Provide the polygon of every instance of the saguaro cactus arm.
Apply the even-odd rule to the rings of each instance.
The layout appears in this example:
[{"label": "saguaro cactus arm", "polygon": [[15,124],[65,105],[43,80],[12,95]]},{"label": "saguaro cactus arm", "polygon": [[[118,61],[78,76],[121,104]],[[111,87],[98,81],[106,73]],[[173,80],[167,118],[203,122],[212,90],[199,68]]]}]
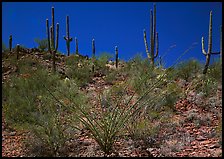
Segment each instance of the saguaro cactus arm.
[{"label": "saguaro cactus arm", "polygon": [[203,36],[201,40],[202,40],[201,44],[202,42],[202,52],[204,55],[208,55],[207,54],[204,47],[204,38]]},{"label": "saguaro cactus arm", "polygon": [[52,27],[51,25],[52,29],[51,39],[51,43],[53,47],[54,50],[55,48],[55,39],[54,35],[55,37],[54,23],[54,7],[52,7]]},{"label": "saguaro cactus arm", "polygon": [[220,27],[220,61],[222,61],[222,24]]},{"label": "saguaro cactus arm", "polygon": [[147,40],[146,36],[146,32],[144,28],[143,32],[144,40],[146,52],[149,59],[151,59],[150,53],[149,52]]},{"label": "saguaro cactus arm", "polygon": [[56,26],[56,41],[55,52],[57,52],[58,46],[59,32],[59,23],[57,23]]},{"label": "saguaro cactus arm", "polygon": [[47,18],[46,21],[46,30],[48,42],[48,51],[51,51],[50,39],[49,26],[49,22]]},{"label": "saguaro cactus arm", "polygon": [[159,42],[158,35],[158,31],[156,34],[156,55],[154,55],[154,57],[155,59],[158,55]]}]

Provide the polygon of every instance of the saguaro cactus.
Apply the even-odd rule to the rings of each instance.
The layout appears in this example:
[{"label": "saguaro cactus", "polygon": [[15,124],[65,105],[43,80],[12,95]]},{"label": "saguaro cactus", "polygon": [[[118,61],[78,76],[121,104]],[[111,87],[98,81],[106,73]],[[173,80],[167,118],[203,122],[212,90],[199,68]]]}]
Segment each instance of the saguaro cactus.
[{"label": "saguaro cactus", "polygon": [[222,62],[222,24],[220,27],[220,62]]},{"label": "saguaro cactus", "polygon": [[9,40],[9,50],[11,53],[12,49],[12,35],[10,35]]},{"label": "saguaro cactus", "polygon": [[[146,32],[144,28],[143,34],[145,46],[146,51],[147,55],[153,66],[154,66],[154,63],[155,59],[158,55],[158,32],[156,32],[156,6],[154,3],[154,14],[152,10],[150,10],[150,52],[149,52],[147,40],[146,36]],[[155,42],[156,44],[156,53],[155,50]]]},{"label": "saguaro cactus", "polygon": [[72,38],[70,38],[69,33],[69,16],[66,16],[66,37],[64,36],[65,41],[66,39],[67,52],[67,56],[71,55],[70,54],[70,43],[72,40]]},{"label": "saguaro cactus", "polygon": [[75,52],[77,56],[78,54],[78,40],[75,36],[75,41],[76,51]]},{"label": "saguaro cactus", "polygon": [[16,55],[18,61],[19,57],[20,45],[18,43],[16,47],[16,51],[17,55],[16,53],[17,57]]},{"label": "saguaro cactus", "polygon": [[216,54],[220,54],[220,52],[212,52],[212,11],[210,11],[210,16],[209,27],[209,31],[208,46],[208,50],[206,53],[204,46],[204,37],[202,37],[202,53],[205,55],[206,59],[205,68],[204,66],[203,74],[206,74],[207,72],[210,60],[210,57],[213,53],[213,55]]},{"label": "saguaro cactus", "polygon": [[46,21],[46,28],[48,43],[48,52],[49,50],[52,55],[53,53],[53,60],[52,62],[53,72],[57,71],[56,70],[56,64],[55,66],[56,61],[55,63],[56,58],[56,54],[58,47],[59,31],[59,23],[56,24],[56,46],[55,43],[55,36],[54,32],[55,34],[54,27],[54,7],[52,7],[52,25],[49,29],[49,22],[47,18]]},{"label": "saguaro cactus", "polygon": [[92,64],[93,62],[92,68],[92,72],[94,72],[95,66],[95,41],[96,40],[92,39]]},{"label": "saguaro cactus", "polygon": [[115,50],[116,60],[116,68],[118,68],[118,48],[119,47],[115,46]]}]

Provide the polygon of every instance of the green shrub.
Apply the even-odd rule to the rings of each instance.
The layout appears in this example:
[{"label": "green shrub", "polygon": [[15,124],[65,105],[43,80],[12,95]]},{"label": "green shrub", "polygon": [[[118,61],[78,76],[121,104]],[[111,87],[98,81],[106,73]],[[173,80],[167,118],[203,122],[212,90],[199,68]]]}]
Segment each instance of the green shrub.
[{"label": "green shrub", "polygon": [[2,42],[2,52],[8,52],[9,50],[10,49],[6,47],[8,46],[4,45],[6,44]]},{"label": "green shrub", "polygon": [[215,62],[209,66],[208,73],[207,71],[208,78],[214,79],[215,80],[220,83],[222,82],[222,63],[219,61],[217,61]]},{"label": "green shrub", "polygon": [[194,60],[189,60],[181,62],[176,66],[176,70],[175,75],[176,73],[176,78],[181,78],[187,81],[188,81],[196,77],[198,73],[202,73],[200,72],[201,68],[201,64],[197,61],[193,59]]},{"label": "green shrub", "polygon": [[[36,73],[36,75],[30,73],[23,76],[12,76],[11,81],[6,82],[3,86],[3,100],[4,98],[3,107],[3,111],[5,111],[6,116],[6,120],[12,124],[21,125],[19,124],[26,123],[26,122],[31,123],[35,121],[35,119],[29,115],[36,111],[37,111],[37,105],[36,100],[37,96],[41,95],[43,96],[46,91],[45,90],[42,85],[42,82],[49,86],[49,88],[55,86],[56,82],[57,76],[49,76],[47,71],[43,70],[38,70],[36,71],[32,71]],[[41,82],[39,81],[39,77],[41,77]]]},{"label": "green shrub", "polygon": [[95,72],[99,73],[100,74],[105,75],[109,73],[109,68],[105,65],[109,62],[108,61],[114,56],[108,53],[104,52],[105,53],[101,53],[101,54],[97,59],[96,61],[95,59],[95,65],[94,63],[95,67]]},{"label": "green shrub", "polygon": [[43,52],[44,50],[45,52],[48,47],[48,40],[46,39],[42,39],[36,38],[34,41],[38,44],[38,48]]}]

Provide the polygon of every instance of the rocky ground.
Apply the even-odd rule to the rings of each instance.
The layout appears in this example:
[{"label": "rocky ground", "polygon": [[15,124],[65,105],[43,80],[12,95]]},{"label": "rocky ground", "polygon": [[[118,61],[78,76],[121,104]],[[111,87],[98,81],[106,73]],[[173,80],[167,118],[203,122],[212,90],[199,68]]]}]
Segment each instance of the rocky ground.
[{"label": "rocky ground", "polygon": [[[117,156],[140,157],[144,156],[157,157],[222,157],[222,144],[221,133],[216,130],[222,119],[222,90],[221,86],[216,95],[212,98],[207,99],[197,94],[193,90],[188,93],[187,97],[178,101],[175,106],[176,110],[175,114],[171,117],[171,123],[160,123],[160,128],[157,135],[152,138],[148,137],[148,143],[141,140],[134,140],[129,136],[118,137],[114,147],[116,151],[109,156]],[[28,152],[24,141],[30,137],[29,132],[15,130],[6,124],[4,118],[4,114],[2,114],[2,157],[17,157],[32,156]],[[66,155],[71,157],[100,156],[104,156],[104,155],[99,146],[93,139],[88,136],[89,132],[85,129],[83,132],[79,133],[77,137],[72,140],[67,142]],[[94,96],[94,92],[98,92],[110,88],[111,84],[106,83],[103,77],[94,77],[92,82],[88,84],[83,91],[87,93],[91,92]],[[6,80],[10,73],[16,69],[9,66],[4,65],[4,60],[2,66],[4,69],[8,68],[8,70],[3,73],[3,82]],[[207,110],[200,105],[211,105],[212,109]],[[64,67],[62,62],[56,65],[63,71]],[[33,54],[40,59],[44,57],[39,53]],[[51,66],[49,61],[45,60],[44,65],[49,67]],[[187,89],[188,85],[184,85],[183,89]]]}]

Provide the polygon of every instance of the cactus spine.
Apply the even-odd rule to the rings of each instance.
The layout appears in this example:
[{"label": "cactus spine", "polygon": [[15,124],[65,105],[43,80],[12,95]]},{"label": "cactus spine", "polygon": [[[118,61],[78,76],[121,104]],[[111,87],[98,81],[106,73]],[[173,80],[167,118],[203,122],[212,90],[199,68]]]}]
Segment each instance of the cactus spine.
[{"label": "cactus spine", "polygon": [[10,35],[9,40],[9,50],[11,53],[12,49],[12,35]]},{"label": "cactus spine", "polygon": [[53,72],[57,71],[56,70],[56,63],[55,65],[56,61],[55,63],[56,58],[56,54],[58,47],[59,31],[59,23],[56,24],[56,45],[55,42],[55,37],[54,22],[54,7],[52,7],[52,24],[49,29],[49,22],[47,18],[46,21],[46,28],[48,43],[48,52],[49,50],[52,55],[53,53],[53,63],[52,61]]},{"label": "cactus spine", "polygon": [[69,16],[66,16],[66,37],[64,36],[65,41],[66,39],[67,52],[67,56],[71,55],[70,54],[70,43],[72,40],[72,38],[70,38],[69,33]]},{"label": "cactus spine", "polygon": [[92,64],[93,62],[92,68],[92,72],[94,72],[95,66],[95,41],[96,40],[92,39]]},{"label": "cactus spine", "polygon": [[118,68],[118,48],[119,47],[115,46],[115,50],[116,60],[116,68]]},{"label": "cactus spine", "polygon": [[17,57],[16,55],[18,61],[19,58],[19,54],[20,46],[18,43],[16,49],[17,55],[16,53]]},{"label": "cactus spine", "polygon": [[76,55],[78,55],[78,40],[75,36],[75,42],[76,46],[75,44],[76,48],[76,52],[75,50]]},{"label": "cactus spine", "polygon": [[210,15],[209,28],[209,33],[208,50],[206,53],[204,46],[204,37],[202,37],[202,53],[205,55],[206,59],[205,68],[204,66],[203,74],[206,74],[207,72],[210,60],[210,56],[213,54],[220,54],[220,52],[212,52],[212,11],[210,11]]},{"label": "cactus spine", "polygon": [[[149,52],[147,40],[146,36],[146,32],[144,28],[143,34],[145,46],[146,52],[149,59],[153,66],[154,66],[154,63],[155,59],[158,55],[158,33],[156,31],[156,6],[154,3],[154,14],[152,10],[150,10],[150,52]],[[155,45],[156,47],[156,52],[155,49]]]}]

